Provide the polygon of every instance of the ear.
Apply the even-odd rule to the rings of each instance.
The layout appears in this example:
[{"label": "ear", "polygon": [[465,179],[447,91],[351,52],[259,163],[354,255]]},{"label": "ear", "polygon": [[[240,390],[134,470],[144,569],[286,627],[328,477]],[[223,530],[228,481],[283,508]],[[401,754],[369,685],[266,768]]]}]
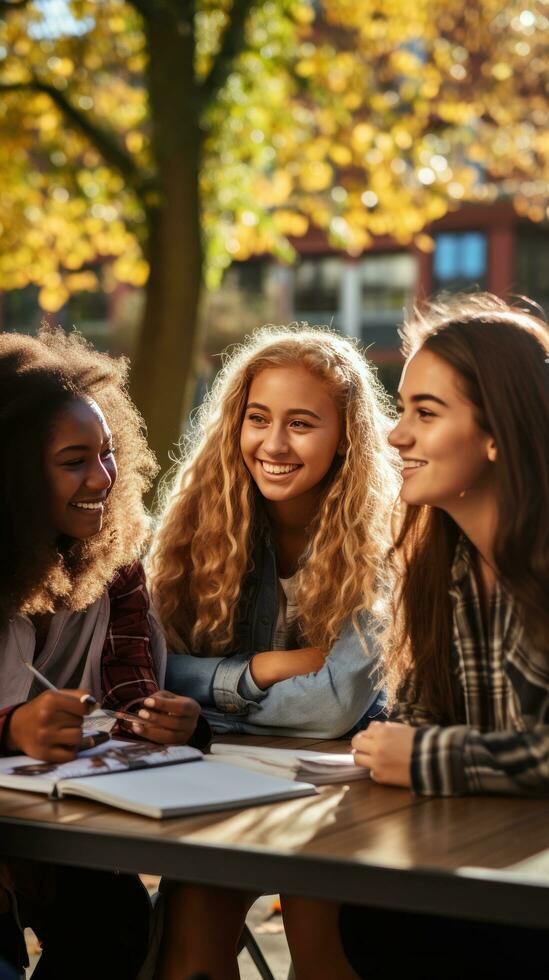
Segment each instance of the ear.
[{"label": "ear", "polygon": [[336,452],[338,456],[345,457],[347,448],[346,442],[343,437],[339,442],[337,446]]},{"label": "ear", "polygon": [[494,462],[497,460],[497,447],[495,442],[492,438],[488,443],[487,450],[487,456],[489,461]]}]

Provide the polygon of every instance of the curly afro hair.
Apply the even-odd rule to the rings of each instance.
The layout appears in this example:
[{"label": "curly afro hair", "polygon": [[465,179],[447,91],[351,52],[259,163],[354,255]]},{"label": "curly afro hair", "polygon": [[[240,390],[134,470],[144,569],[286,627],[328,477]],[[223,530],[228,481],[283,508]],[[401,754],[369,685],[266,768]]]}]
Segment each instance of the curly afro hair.
[{"label": "curly afro hair", "polygon": [[[84,609],[97,598],[120,568],[141,556],[150,527],[142,499],[157,471],[156,463],[143,435],[143,422],[126,391],[129,362],[96,352],[77,332],[67,336],[61,329],[43,326],[36,337],[10,333],[0,333],[0,537],[2,553],[0,572],[0,628],[14,612],[37,613],[51,612],[62,606],[75,610]],[[44,465],[44,450],[57,414],[73,400],[93,399],[101,408],[112,431],[120,473],[107,502],[101,532],[86,541],[64,539],[53,542],[48,518],[49,494]]]}]

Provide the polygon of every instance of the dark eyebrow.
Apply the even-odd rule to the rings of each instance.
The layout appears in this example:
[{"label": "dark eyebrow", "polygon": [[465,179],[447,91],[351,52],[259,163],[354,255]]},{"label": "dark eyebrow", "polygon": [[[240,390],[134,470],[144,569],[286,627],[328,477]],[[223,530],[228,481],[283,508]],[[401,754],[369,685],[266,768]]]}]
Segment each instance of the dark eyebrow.
[{"label": "dark eyebrow", "polygon": [[69,446],[65,446],[58,450],[57,455],[61,454],[65,452],[80,452],[89,450],[89,445],[71,445]]},{"label": "dark eyebrow", "polygon": [[[286,413],[288,415],[293,415],[297,414],[310,416],[321,421],[321,417],[312,411],[302,408],[289,408]],[[256,408],[266,412],[270,412],[270,409],[266,406],[259,403],[251,402],[246,407],[247,410],[251,408]]]},{"label": "dark eyebrow", "polygon": [[[85,444],[79,445],[71,445],[63,447],[57,451],[56,455],[62,454],[66,452],[84,452],[90,450],[90,446]],[[102,446],[109,444],[112,440],[112,433],[107,434],[102,442]]]},{"label": "dark eyebrow", "polygon": [[[417,394],[410,397],[410,401],[413,403],[416,403],[424,401],[431,401],[441,405],[448,408],[448,404],[444,401],[436,396],[426,393],[421,394]],[[397,392],[397,401],[402,402],[402,396]]]}]

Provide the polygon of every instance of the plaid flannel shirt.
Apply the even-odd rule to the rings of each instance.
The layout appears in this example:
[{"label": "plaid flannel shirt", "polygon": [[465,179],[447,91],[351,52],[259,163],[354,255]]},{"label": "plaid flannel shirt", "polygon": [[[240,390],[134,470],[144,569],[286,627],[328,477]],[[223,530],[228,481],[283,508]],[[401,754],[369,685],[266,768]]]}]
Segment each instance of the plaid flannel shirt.
[{"label": "plaid flannel shirt", "polygon": [[[150,646],[150,626],[148,619],[149,604],[143,567],[138,562],[119,571],[108,589],[110,604],[110,616],[101,659],[101,676],[105,707],[130,711],[137,711],[143,699],[159,689],[155,676]],[[18,704],[0,709],[0,746],[2,741],[4,727]]]},{"label": "plaid flannel shirt", "polygon": [[[151,650],[151,627],[148,616],[149,602],[144,571],[141,562],[137,562],[118,571],[108,589],[110,604],[110,616],[101,658],[101,682],[104,707],[136,713],[144,699],[159,690]],[[205,749],[211,740],[211,731],[204,716],[200,715],[193,735],[188,744]],[[4,731],[10,716],[19,705],[13,705],[0,709],[0,751],[1,755]]]},{"label": "plaid flannel shirt", "polygon": [[463,724],[446,727],[435,725],[420,705],[401,704],[396,720],[418,726],[413,745],[411,770],[413,790],[419,794],[448,796],[481,793],[536,795],[549,794],[549,638],[543,648],[535,647],[529,640],[514,603],[497,582],[484,623],[481,600],[473,570],[469,545],[462,536],[458,544],[452,570],[453,640],[454,685],[458,715]]}]

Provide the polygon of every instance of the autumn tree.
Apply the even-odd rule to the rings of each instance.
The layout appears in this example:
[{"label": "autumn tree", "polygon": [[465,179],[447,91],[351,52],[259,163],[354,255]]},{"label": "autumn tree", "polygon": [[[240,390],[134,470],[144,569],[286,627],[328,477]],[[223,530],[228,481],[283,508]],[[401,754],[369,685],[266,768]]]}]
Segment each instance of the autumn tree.
[{"label": "autumn tree", "polygon": [[260,0],[73,0],[62,13],[47,0],[0,0],[0,225],[0,289],[14,289],[35,282],[43,309],[58,310],[71,291],[94,287],[96,258],[108,257],[114,278],[146,287],[145,311],[133,367],[134,392],[163,465],[179,431],[195,347],[197,311],[202,283],[215,288],[232,259],[268,252],[288,261],[293,255],[292,241],[314,225],[324,230],[333,244],[357,255],[380,233],[430,249],[424,226],[464,200],[491,200],[503,193],[513,198],[519,211],[538,221],[545,216],[549,153],[545,35],[548,24],[543,1],[472,0],[467,6],[455,0]]}]

